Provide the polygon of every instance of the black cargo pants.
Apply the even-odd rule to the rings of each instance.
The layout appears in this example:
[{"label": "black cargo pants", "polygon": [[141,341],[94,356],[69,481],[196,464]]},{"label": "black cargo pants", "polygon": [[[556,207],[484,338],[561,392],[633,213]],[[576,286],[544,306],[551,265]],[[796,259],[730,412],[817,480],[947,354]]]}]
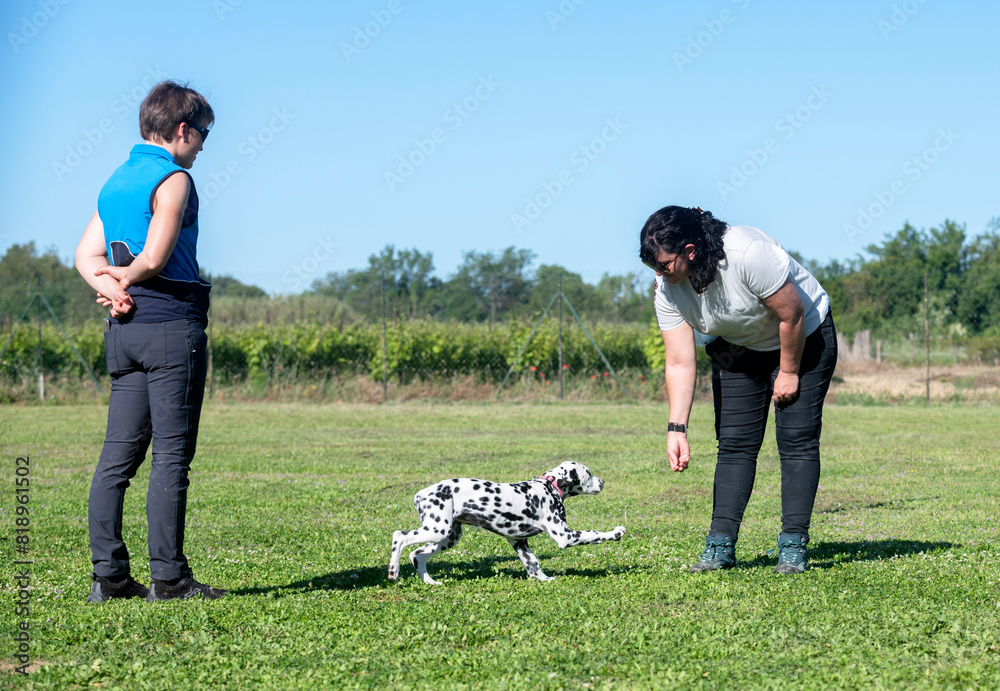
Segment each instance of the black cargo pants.
[{"label": "black cargo pants", "polygon": [[195,451],[207,369],[206,348],[207,339],[203,325],[198,321],[179,320],[153,324],[111,324],[105,335],[107,365],[112,384],[106,438],[90,489],[88,517],[93,570],[97,576],[116,578],[130,574],[129,554],[122,537],[123,504],[125,493],[152,443],[152,457],[147,496],[148,544],[152,579],[170,580],[192,575],[183,548],[189,468]]}]

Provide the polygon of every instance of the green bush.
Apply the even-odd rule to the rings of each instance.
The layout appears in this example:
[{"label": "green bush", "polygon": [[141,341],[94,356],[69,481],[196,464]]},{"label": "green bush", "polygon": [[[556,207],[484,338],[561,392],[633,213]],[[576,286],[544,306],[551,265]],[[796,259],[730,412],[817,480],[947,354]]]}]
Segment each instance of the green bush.
[{"label": "green bush", "polygon": [[[210,331],[212,382],[223,385],[248,383],[255,390],[265,390],[278,383],[284,389],[361,376],[380,382],[383,370],[382,326],[378,323],[338,325],[300,322],[296,324],[236,326],[214,323]],[[559,374],[559,327],[556,319],[546,319],[524,347],[535,325],[518,320],[494,325],[415,320],[386,325],[385,369],[389,379],[400,384],[447,381],[464,378],[498,385],[517,360],[510,382],[556,380]],[[662,337],[655,320],[647,324],[588,324],[587,329],[615,371],[634,381],[662,384],[664,353]],[[100,320],[83,325],[67,327],[66,336],[55,324],[42,325],[42,368],[46,376],[67,380],[88,376],[67,337],[99,378],[105,377],[104,344]],[[25,324],[18,330],[0,360],[0,378],[9,397],[17,398],[17,383],[31,380],[38,367],[38,325]],[[563,322],[563,373],[578,382],[602,379],[609,368],[578,323]],[[1000,336],[982,336],[956,341],[961,347],[937,353],[946,361],[959,358],[990,365],[1000,360]],[[897,362],[923,358],[922,350],[902,337],[883,346],[882,357]],[[706,391],[712,365],[704,349],[697,349],[697,368],[701,389]]]},{"label": "green bush", "polygon": [[967,348],[974,358],[985,364],[1000,364],[1000,336],[984,336],[969,339]]},{"label": "green bush", "polygon": [[[655,318],[651,322],[642,343],[643,353],[650,369],[655,372],[662,373],[665,367],[665,351],[662,333]],[[711,360],[704,348],[696,348],[696,370],[699,378],[710,378],[712,369]]]},{"label": "green bush", "polygon": [[[68,327],[65,335],[55,324],[43,324],[41,328],[41,370],[47,374],[88,376],[85,367],[73,350],[74,345],[85,363],[99,376],[106,372],[105,353],[102,324],[98,321],[81,326]],[[37,371],[39,360],[39,329],[37,324],[23,324],[14,334],[0,361],[0,374],[6,377],[17,377]],[[7,343],[9,335],[1,341]]]},{"label": "green bush", "polygon": [[[299,323],[295,325],[212,326],[210,342],[213,380],[223,384],[243,381],[292,383],[305,377],[318,379],[363,374],[380,381],[383,369],[382,330],[379,324],[356,324],[343,327]],[[411,321],[389,326],[386,332],[386,368],[388,376],[402,383],[470,375],[482,381],[498,381],[507,373],[531,333],[531,327],[518,322],[494,326],[424,321]],[[644,342],[645,329],[638,325],[589,325],[588,329],[615,370],[634,369],[644,374],[651,369]],[[518,361],[515,373],[526,372],[534,376],[557,377],[559,368],[558,324],[551,320],[542,324]],[[563,328],[563,365],[567,375],[602,374],[609,369],[582,329],[575,323]],[[38,329],[32,325],[18,330],[0,362],[0,372],[8,381],[34,373],[38,365]],[[87,376],[66,337],[55,325],[42,327],[42,370],[48,375]],[[69,328],[67,334],[98,377],[106,373],[102,327],[100,322]],[[662,370],[662,344],[659,364],[655,367]]]}]

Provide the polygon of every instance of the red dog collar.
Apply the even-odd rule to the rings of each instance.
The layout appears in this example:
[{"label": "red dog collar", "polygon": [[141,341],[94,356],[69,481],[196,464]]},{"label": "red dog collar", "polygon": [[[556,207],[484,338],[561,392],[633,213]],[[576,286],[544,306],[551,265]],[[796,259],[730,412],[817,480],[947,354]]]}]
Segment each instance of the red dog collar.
[{"label": "red dog collar", "polygon": [[545,480],[551,483],[551,484],[558,493],[561,498],[564,497],[564,491],[559,488],[555,477],[548,475],[543,475],[537,479]]}]

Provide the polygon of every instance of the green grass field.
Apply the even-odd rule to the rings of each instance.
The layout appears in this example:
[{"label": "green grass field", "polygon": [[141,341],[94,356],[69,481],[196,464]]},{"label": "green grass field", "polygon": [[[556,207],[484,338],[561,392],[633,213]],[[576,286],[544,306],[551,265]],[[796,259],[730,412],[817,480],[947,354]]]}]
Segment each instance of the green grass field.
[{"label": "green grass field", "polygon": [[[693,467],[681,475],[664,470],[664,405],[434,405],[342,406],[213,404],[206,408],[190,491],[186,548],[198,579],[232,589],[231,596],[214,602],[85,604],[90,570],[86,523],[88,487],[101,444],[106,410],[98,406],[4,406],[0,416],[5,470],[0,489],[3,567],[3,662],[14,663],[20,569],[30,570],[30,658],[38,667],[25,679],[5,664],[0,683],[17,687],[70,689],[277,688],[408,688],[559,689],[582,688],[1000,688],[1000,409],[987,407],[828,407],[825,418],[823,474],[814,517],[809,572],[795,577],[774,575],[770,550],[779,531],[779,474],[773,435],[762,450],[757,482],[738,546],[739,568],[721,573],[690,575],[685,567],[698,557],[710,516],[714,449],[711,406],[698,405],[692,422]],[[552,583],[530,581],[505,539],[469,528],[460,544],[429,564],[438,588],[420,583],[405,556],[401,582],[391,585],[385,577],[392,530],[417,527],[412,494],[438,479],[470,475],[508,482],[530,478],[566,460],[580,460],[607,481],[602,495],[568,500],[570,526],[605,530],[624,523],[629,530],[623,541],[561,550],[545,535],[530,541]],[[136,576],[146,583],[145,467],[128,493],[125,528]],[[15,457],[30,456],[30,553],[17,555],[15,535]],[[35,562],[26,568],[13,563],[24,555]]]}]

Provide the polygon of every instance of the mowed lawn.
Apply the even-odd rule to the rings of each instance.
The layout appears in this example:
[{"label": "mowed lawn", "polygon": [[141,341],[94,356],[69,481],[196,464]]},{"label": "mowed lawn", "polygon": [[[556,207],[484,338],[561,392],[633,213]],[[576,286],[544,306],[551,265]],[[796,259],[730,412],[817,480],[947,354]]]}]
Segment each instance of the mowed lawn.
[{"label": "mowed lawn", "polygon": [[[30,570],[30,677],[17,679],[6,663],[0,679],[4,686],[69,689],[300,688],[568,689],[573,688],[1000,688],[1000,410],[986,407],[827,407],[822,471],[806,574],[792,577],[774,575],[772,549],[779,529],[779,469],[772,433],[761,454],[757,482],[738,546],[738,569],[691,576],[686,568],[699,554],[710,517],[715,448],[711,406],[699,405],[692,420],[692,468],[681,475],[664,469],[666,407],[653,405],[434,405],[414,403],[384,406],[208,405],[191,478],[186,549],[198,579],[232,591],[220,601],[83,603],[91,582],[86,520],[88,487],[103,437],[106,410],[98,406],[4,407],[0,414],[5,471],[0,487],[3,569],[3,662],[13,663],[20,591],[13,574]],[[570,526],[584,530],[628,526],[623,541],[561,550],[544,534],[530,541],[552,583],[531,581],[505,539],[469,528],[457,547],[431,560],[429,573],[444,584],[434,587],[420,582],[405,556],[401,582],[386,580],[391,533],[418,526],[411,496],[420,488],[444,478],[471,476],[503,481],[529,480],[565,460],[580,460],[606,481],[604,493],[567,501]],[[145,504],[147,465],[128,492],[125,526],[135,576],[147,583]],[[15,553],[15,457],[30,456],[30,553]]]}]

